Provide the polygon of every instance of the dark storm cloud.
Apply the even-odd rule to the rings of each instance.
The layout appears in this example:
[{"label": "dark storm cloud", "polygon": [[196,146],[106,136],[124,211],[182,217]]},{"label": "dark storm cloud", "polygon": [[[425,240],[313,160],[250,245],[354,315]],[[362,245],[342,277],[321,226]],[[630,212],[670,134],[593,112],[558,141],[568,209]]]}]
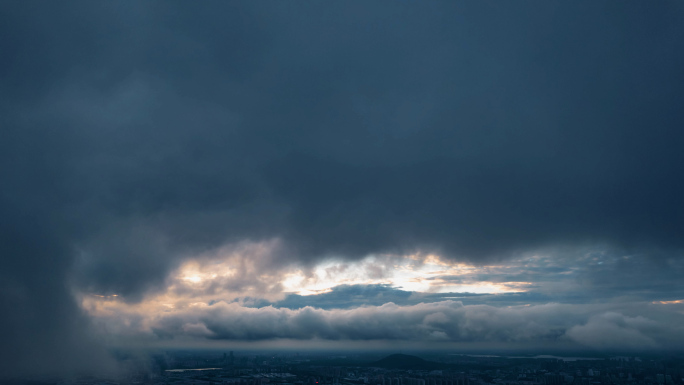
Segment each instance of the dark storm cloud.
[{"label": "dark storm cloud", "polygon": [[[556,243],[603,241],[627,247],[681,248],[682,212],[678,200],[684,191],[678,173],[682,160],[681,101],[682,63],[680,9],[668,4],[645,8],[636,5],[602,17],[606,4],[570,8],[556,3],[530,10],[489,5],[370,5],[314,4],[256,6],[211,4],[180,12],[169,2],[131,6],[89,5],[79,10],[21,9],[13,12],[11,46],[16,52],[9,64],[10,86],[34,90],[22,106],[40,134],[57,125],[70,133],[67,147],[53,148],[69,165],[56,184],[69,193],[87,233],[101,232],[104,244],[120,243],[112,252],[92,252],[86,275],[91,286],[132,295],[165,276],[168,249],[199,249],[242,238],[282,237],[300,259],[325,255],[360,256],[373,252],[431,250],[459,258],[495,257]],[[109,228],[111,221],[124,227],[149,226],[171,241],[168,247],[155,251]],[[113,280],[98,267],[113,264],[126,268]],[[21,74],[30,63],[41,76],[54,75],[39,82]],[[138,255],[123,265],[116,262],[127,255]],[[567,27],[582,23],[584,30]]]},{"label": "dark storm cloud", "polygon": [[15,309],[0,320],[3,370],[25,363],[31,352],[57,334],[66,341],[50,343],[50,351],[82,342],[73,332],[82,321],[69,292],[70,282],[93,292],[120,293],[132,300],[160,284],[182,258],[231,242],[280,238],[285,245],[275,261],[311,261],[326,254],[352,258],[380,252],[438,251],[448,257],[477,261],[549,245],[602,242],[619,248],[680,258],[684,217],[682,168],[684,79],[684,14],[679,2],[616,4],[605,2],[521,4],[436,2],[430,3],[238,3],[208,2],[191,6],[171,2],[70,4],[15,2],[0,7],[0,125],[2,262],[2,309]]}]

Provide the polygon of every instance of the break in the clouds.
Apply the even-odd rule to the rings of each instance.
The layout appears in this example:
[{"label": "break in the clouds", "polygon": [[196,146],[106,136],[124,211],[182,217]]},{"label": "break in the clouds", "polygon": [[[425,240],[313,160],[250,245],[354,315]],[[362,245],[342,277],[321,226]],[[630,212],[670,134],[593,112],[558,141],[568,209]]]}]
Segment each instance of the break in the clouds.
[{"label": "break in the clouds", "polygon": [[[81,302],[98,327],[120,337],[118,344],[157,342],[166,346],[216,346],[221,343],[269,342],[285,340],[301,342],[323,340],[342,346],[349,342],[371,341],[375,344],[402,341],[413,347],[428,343],[434,348],[473,348],[480,344],[499,349],[580,349],[649,351],[675,349],[684,339],[682,324],[682,301],[673,298],[684,298],[678,279],[684,266],[672,263],[668,267],[673,272],[658,271],[659,278],[653,277],[649,260],[592,253],[574,259],[531,257],[507,260],[505,264],[478,266],[456,264],[430,256],[373,256],[360,261],[326,261],[309,270],[294,266],[273,271],[258,269],[276,245],[271,243],[264,245],[247,245],[188,262],[169,276],[165,290],[149,295],[141,302],[131,303],[117,296],[84,295]],[[622,278],[644,282],[625,285],[602,279],[602,271],[619,272],[625,263],[632,264],[631,270],[642,271]]]},{"label": "break in the clouds", "polygon": [[[679,333],[673,318],[651,319],[643,309],[625,304],[679,301],[684,226],[683,183],[684,11],[680,3],[547,2],[543,4],[479,2],[202,2],[44,3],[28,1],[0,4],[0,240],[0,340],[0,374],[34,369],[33,362],[55,363],[44,370],[104,362],[101,342],[120,338],[101,331],[97,304],[83,298],[117,298],[107,323],[137,311],[143,334],[203,338],[364,339],[349,331],[393,308],[407,321],[391,337],[413,341],[440,336],[451,342],[466,334],[473,344],[489,336],[526,336],[515,341],[561,341],[600,348],[621,339],[643,348],[666,346],[661,333]],[[459,327],[473,306],[486,306],[492,319],[527,300],[535,310],[547,303],[607,306],[556,327],[554,323],[502,325],[492,321],[478,334]],[[262,317],[273,325],[273,331],[241,330],[219,310],[238,302],[245,317]],[[165,295],[173,307],[193,300],[215,310],[169,316],[155,309]],[[381,287],[392,300],[384,301],[376,293],[351,301],[326,303],[340,290]],[[205,280],[205,264],[223,256],[233,265]],[[426,309],[444,305],[443,328],[424,323]],[[436,258],[444,263],[442,275],[402,259],[427,263]],[[450,292],[483,302],[446,305]],[[296,328],[300,319],[314,322],[311,331]],[[389,338],[390,329],[377,328],[377,338]],[[177,278],[195,263],[196,275]],[[664,304],[659,314],[679,314]],[[338,266],[326,279],[320,271]],[[350,323],[347,327],[336,319],[341,313]],[[521,309],[519,321],[533,316]]]}]

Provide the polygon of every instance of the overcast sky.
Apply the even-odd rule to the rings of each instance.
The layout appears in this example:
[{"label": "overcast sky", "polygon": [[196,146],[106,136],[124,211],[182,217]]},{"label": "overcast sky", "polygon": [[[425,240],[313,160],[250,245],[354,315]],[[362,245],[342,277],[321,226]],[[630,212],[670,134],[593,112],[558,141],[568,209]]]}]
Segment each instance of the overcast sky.
[{"label": "overcast sky", "polygon": [[207,1],[196,3],[165,1],[84,2],[12,1],[0,3],[0,367],[0,376],[109,366],[107,348],[133,346],[326,346],[414,346],[442,348],[586,349],[603,352],[682,349],[684,339],[684,3],[677,1],[639,2],[586,1],[504,2],[479,1]]}]

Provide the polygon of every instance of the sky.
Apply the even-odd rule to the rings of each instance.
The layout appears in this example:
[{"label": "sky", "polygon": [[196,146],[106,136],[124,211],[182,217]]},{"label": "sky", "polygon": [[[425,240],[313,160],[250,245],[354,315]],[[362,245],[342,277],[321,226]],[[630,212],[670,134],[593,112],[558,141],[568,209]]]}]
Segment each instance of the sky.
[{"label": "sky", "polygon": [[59,373],[112,366],[111,348],[255,347],[489,349],[586,350],[597,353],[681,350],[684,345],[684,62],[684,2],[542,1],[300,1],[149,1],[1,2],[0,7],[0,360],[0,376],[28,373]]}]

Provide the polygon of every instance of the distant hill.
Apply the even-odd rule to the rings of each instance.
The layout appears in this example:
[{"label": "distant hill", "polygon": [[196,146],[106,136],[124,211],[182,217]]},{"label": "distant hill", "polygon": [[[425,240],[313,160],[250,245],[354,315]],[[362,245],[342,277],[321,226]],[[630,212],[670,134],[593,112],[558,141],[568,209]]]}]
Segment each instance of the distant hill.
[{"label": "distant hill", "polygon": [[439,363],[425,360],[419,357],[405,354],[394,354],[369,364],[369,366],[390,369],[406,369],[429,370],[439,369],[443,366]]}]

